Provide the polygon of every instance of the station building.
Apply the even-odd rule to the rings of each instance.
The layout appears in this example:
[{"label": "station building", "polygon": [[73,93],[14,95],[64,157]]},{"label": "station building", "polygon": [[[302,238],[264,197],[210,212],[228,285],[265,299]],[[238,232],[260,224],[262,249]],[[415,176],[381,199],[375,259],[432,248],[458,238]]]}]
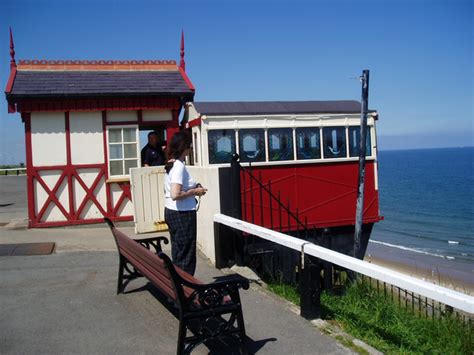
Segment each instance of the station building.
[{"label": "station building", "polygon": [[129,168],[140,167],[140,153],[139,130],[154,130],[160,132],[162,140],[169,138],[179,129],[179,115],[186,102],[193,101],[195,89],[185,72],[184,51],[184,39],[181,37],[181,59],[179,65],[173,60],[22,60],[16,61],[13,39],[10,31],[10,74],[5,91],[9,113],[20,113],[25,129],[25,139],[29,227],[43,227],[72,225],[102,222],[104,215],[116,221],[133,220],[129,174]]}]

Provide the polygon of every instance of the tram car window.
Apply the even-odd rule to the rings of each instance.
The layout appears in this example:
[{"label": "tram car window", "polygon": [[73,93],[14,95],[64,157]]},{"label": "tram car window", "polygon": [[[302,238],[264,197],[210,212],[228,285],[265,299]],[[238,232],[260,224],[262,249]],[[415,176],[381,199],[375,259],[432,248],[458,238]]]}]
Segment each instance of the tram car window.
[{"label": "tram car window", "polygon": [[[360,137],[360,126],[352,126],[354,127],[349,127],[349,149],[350,157],[358,157],[359,155]],[[372,155],[371,150],[371,144],[370,127],[367,127],[366,146],[366,156],[370,156]]]},{"label": "tram car window", "polygon": [[235,131],[233,130],[224,129],[222,130],[212,130],[208,131],[208,141],[209,163],[214,164],[230,163],[232,155],[236,152],[236,148]]},{"label": "tram car window", "polygon": [[324,154],[324,158],[346,158],[346,142],[345,127],[324,127],[323,130],[323,140]]},{"label": "tram car window", "polygon": [[240,129],[239,132],[239,148],[240,160],[243,162],[260,162],[265,161],[265,154],[264,129]]},{"label": "tram car window", "polygon": [[321,159],[320,140],[320,129],[318,128],[304,127],[306,128],[297,128],[296,131],[297,160],[314,159]]},{"label": "tram car window", "polygon": [[292,160],[294,159],[293,146],[293,130],[290,128],[279,128],[275,129],[268,129],[268,145],[269,161],[281,161]]}]

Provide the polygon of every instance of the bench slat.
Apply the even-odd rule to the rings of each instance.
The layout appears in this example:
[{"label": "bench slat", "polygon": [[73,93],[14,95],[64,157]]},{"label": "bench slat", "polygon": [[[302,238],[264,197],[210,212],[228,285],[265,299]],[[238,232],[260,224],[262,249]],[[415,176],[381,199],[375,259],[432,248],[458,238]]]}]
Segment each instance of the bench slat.
[{"label": "bench slat", "polygon": [[[118,240],[120,253],[124,255],[139,271],[147,276],[153,277],[153,281],[158,284],[154,286],[160,287],[163,286],[167,288],[168,293],[172,293],[172,298],[175,299],[176,297],[174,289],[174,285],[171,276],[164,263],[156,254],[124,235],[119,235]],[[140,270],[141,268],[145,269]]]},{"label": "bench slat", "polygon": [[176,301],[177,297],[176,292],[174,288],[173,281],[169,277],[169,272],[167,275],[163,272],[158,272],[157,268],[154,268],[151,264],[143,262],[143,259],[137,259],[134,254],[127,250],[122,250],[121,253],[131,262],[132,262],[136,269],[148,279],[149,279],[152,284],[157,287],[165,293],[167,297],[169,297]]}]

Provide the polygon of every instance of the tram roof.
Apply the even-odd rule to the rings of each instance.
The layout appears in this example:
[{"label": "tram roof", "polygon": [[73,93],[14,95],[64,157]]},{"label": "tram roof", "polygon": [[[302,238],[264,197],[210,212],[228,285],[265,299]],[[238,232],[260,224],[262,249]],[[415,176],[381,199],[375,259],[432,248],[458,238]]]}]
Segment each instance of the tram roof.
[{"label": "tram roof", "polygon": [[199,114],[214,116],[239,115],[291,114],[340,113],[361,113],[361,102],[353,100],[337,100],[335,101],[256,101],[214,102],[194,102],[193,104]]}]

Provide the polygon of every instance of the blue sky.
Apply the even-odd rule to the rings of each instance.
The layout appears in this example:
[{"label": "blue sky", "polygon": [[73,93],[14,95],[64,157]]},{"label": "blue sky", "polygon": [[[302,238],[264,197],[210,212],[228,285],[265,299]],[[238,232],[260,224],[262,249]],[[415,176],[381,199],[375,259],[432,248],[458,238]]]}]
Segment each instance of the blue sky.
[{"label": "blue sky", "polygon": [[[187,71],[197,90],[195,100],[208,101],[231,100],[315,100],[360,99],[360,84],[356,79],[365,68],[370,70],[369,106],[379,111],[378,133],[380,149],[424,148],[474,145],[473,120],[473,6],[470,0],[428,1],[340,1],[143,1],[3,0],[0,4],[0,82],[5,86],[9,72],[9,47],[8,26],[13,27],[17,59],[179,59],[179,45],[181,29],[185,30]],[[5,99],[0,99],[0,164],[24,161],[23,128],[19,115],[8,114]]]}]

